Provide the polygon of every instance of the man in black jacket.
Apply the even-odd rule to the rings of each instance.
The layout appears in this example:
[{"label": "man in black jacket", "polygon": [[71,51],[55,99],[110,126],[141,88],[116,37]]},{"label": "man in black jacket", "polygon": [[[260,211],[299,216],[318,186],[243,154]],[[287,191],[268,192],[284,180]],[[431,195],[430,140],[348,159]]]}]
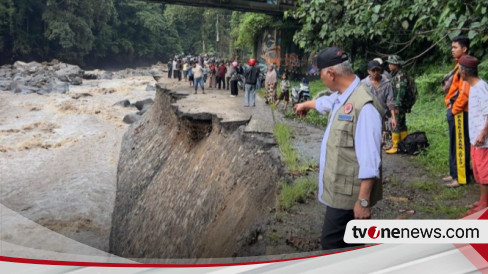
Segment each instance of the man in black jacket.
[{"label": "man in black jacket", "polygon": [[256,85],[258,78],[259,72],[259,68],[255,66],[256,64],[256,60],[254,59],[249,59],[248,63],[249,67],[245,72],[245,77],[246,81],[245,86],[245,93],[244,97],[245,101],[245,107],[246,107],[250,106],[255,107]]}]

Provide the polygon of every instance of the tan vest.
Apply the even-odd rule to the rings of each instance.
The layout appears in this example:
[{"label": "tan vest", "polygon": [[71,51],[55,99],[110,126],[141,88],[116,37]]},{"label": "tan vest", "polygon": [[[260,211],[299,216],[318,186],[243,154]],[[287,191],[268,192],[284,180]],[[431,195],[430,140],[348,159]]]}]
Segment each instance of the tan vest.
[{"label": "tan vest", "polygon": [[[329,122],[332,122],[327,143],[326,160],[326,165],[323,180],[323,185],[324,189],[321,199],[334,208],[347,209],[353,209],[358,198],[361,181],[358,177],[359,166],[355,150],[355,135],[358,117],[361,110],[365,104],[370,103],[375,107],[383,118],[385,111],[376,97],[371,93],[369,88],[361,83],[353,92],[344,104],[335,112],[335,117],[331,117],[332,113],[329,116]],[[378,201],[382,199],[382,184],[381,179],[376,181],[372,190],[370,198],[370,205],[372,206]],[[345,112],[346,107],[350,107],[352,104],[352,109],[349,114]]]}]

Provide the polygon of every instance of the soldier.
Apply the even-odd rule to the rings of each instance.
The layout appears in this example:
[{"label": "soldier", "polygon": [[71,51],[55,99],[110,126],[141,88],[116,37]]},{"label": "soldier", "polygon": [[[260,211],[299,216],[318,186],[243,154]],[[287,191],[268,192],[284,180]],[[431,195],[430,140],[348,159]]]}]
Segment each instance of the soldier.
[{"label": "soldier", "polygon": [[409,84],[407,71],[403,70],[402,66],[404,62],[398,55],[389,55],[387,61],[390,72],[392,76],[391,83],[393,90],[394,100],[397,107],[397,126],[392,131],[392,148],[386,151],[387,154],[394,154],[398,152],[398,144],[408,135],[408,131],[406,123],[406,111],[404,104],[405,96]]}]

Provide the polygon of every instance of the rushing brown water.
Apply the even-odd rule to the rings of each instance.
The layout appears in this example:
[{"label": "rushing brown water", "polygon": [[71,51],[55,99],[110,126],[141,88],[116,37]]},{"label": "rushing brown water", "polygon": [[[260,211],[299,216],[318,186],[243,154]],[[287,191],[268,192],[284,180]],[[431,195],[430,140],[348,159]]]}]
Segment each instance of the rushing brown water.
[{"label": "rushing brown water", "polygon": [[121,121],[126,114],[138,112],[135,107],[113,106],[117,102],[127,99],[132,103],[136,101],[154,97],[154,91],[145,91],[148,85],[156,85],[152,77],[139,76],[110,80],[85,80],[82,86],[70,86],[70,91],[65,94],[50,94],[44,95],[30,94],[22,95],[0,90],[0,188],[0,203],[27,218],[73,239],[102,250],[108,250],[108,240],[115,195],[116,171],[122,137],[128,126]]}]

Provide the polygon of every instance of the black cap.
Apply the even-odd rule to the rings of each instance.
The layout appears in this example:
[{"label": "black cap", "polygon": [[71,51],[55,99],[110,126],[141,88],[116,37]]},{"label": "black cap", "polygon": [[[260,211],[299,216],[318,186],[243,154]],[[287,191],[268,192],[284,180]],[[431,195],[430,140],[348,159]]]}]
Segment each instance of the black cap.
[{"label": "black cap", "polygon": [[371,60],[373,61],[369,61],[367,67],[368,70],[372,70],[377,69],[375,68],[381,69],[381,66],[379,62],[375,60]]},{"label": "black cap", "polygon": [[337,47],[329,47],[319,52],[319,53],[317,57],[317,66],[319,70],[339,64],[344,62],[348,60],[348,56],[346,52],[341,49]]}]

